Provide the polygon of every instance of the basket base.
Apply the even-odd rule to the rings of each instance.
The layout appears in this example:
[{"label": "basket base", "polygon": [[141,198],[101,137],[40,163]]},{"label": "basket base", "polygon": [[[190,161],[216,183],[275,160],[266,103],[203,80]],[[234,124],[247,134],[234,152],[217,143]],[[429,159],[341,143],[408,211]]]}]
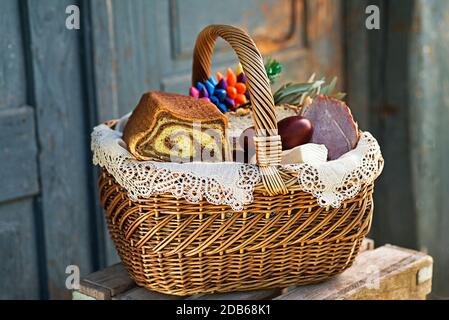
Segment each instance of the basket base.
[{"label": "basket base", "polygon": [[[272,270],[268,273],[255,274],[254,272],[248,272],[247,276],[240,274],[233,276],[222,277],[223,281],[219,282],[204,277],[203,279],[186,279],[182,282],[174,280],[174,277],[164,272],[160,273],[157,278],[149,276],[141,276],[135,273],[135,268],[127,269],[128,273],[138,286],[143,287],[152,291],[164,294],[180,296],[187,296],[199,294],[210,294],[247,291],[282,288],[315,284],[326,281],[340,274],[350,267],[351,267],[361,247],[362,239],[358,239],[353,242],[341,243],[331,245],[328,243],[319,245],[315,244],[315,249],[308,245],[308,250],[322,252],[322,259],[329,261],[334,261],[334,264],[325,265],[318,263],[314,258],[310,259],[310,263],[304,262],[297,264],[298,268],[287,273],[280,267],[276,270]],[[216,269],[212,270],[204,268],[204,274],[210,273],[215,275],[220,270]],[[129,254],[122,259],[125,266],[129,266]],[[290,261],[286,261],[285,264],[289,268],[295,264]],[[339,251],[331,250],[334,246],[338,246]],[[327,255],[334,255],[333,260]],[[220,277],[211,277],[210,278],[216,279]],[[162,275],[165,281],[161,280]],[[346,251],[341,249],[346,247]],[[345,259],[345,263],[341,262]],[[210,259],[213,260],[218,257]]]},{"label": "basket base", "polygon": [[146,289],[163,294],[185,297],[193,295],[204,294],[212,294],[236,292],[241,292],[261,290],[276,289],[281,289],[286,288],[292,286],[301,286],[317,284],[330,280],[344,271],[343,269],[342,271],[334,274],[318,277],[311,279],[307,279],[293,280],[289,282],[281,281],[278,283],[268,283],[265,285],[259,282],[252,286],[244,286],[240,283],[236,284],[231,284],[227,286],[222,286],[215,288],[206,289],[202,288],[196,289],[198,290],[193,289],[188,291],[182,290],[167,290],[158,286],[150,286],[144,282],[140,283],[134,279],[137,285]]}]

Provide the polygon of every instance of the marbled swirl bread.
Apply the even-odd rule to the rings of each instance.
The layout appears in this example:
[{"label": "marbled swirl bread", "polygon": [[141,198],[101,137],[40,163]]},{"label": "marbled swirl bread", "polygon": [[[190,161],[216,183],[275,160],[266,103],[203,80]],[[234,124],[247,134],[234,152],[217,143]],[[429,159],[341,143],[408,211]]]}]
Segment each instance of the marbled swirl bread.
[{"label": "marbled swirl bread", "polygon": [[210,161],[225,161],[228,157],[229,150],[226,135],[227,119],[212,103],[187,96],[160,92],[150,92],[143,95],[139,103],[129,119],[123,131],[123,140],[127,143],[129,151],[139,160],[149,160],[169,162]]}]

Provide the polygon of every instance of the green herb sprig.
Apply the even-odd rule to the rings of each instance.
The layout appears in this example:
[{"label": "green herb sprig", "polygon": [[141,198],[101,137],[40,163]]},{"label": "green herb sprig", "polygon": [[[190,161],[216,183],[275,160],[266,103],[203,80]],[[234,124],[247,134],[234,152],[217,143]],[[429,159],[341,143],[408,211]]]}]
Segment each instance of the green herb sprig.
[{"label": "green herb sprig", "polygon": [[275,105],[289,104],[301,107],[307,97],[313,99],[316,95],[320,94],[329,96],[340,100],[344,98],[346,94],[342,92],[334,92],[335,87],[337,83],[338,78],[334,77],[330,83],[326,85],[325,79],[315,80],[315,72],[306,82],[302,83],[294,83],[290,82],[282,86],[273,94]]}]

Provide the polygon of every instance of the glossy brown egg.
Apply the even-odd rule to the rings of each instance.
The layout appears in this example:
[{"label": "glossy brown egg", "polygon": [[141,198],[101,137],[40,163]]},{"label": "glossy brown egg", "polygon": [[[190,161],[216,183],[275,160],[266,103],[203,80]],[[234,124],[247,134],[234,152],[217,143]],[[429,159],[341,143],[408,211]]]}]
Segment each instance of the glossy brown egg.
[{"label": "glossy brown egg", "polygon": [[298,115],[285,118],[278,122],[278,132],[281,137],[282,145],[282,150],[288,150],[300,145],[308,143],[312,137],[313,129],[312,123],[307,119]]}]

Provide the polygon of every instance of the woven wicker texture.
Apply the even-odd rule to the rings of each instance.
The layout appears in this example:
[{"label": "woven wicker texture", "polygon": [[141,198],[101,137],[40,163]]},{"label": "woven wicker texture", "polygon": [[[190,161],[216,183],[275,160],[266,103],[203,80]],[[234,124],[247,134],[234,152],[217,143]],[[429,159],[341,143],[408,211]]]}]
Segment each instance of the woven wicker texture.
[{"label": "woven wicker texture", "polygon": [[200,33],[195,47],[192,82],[208,79],[213,46],[216,38],[220,36],[229,42],[237,53],[248,79],[255,125],[259,131],[256,139],[258,163],[264,178],[254,189],[254,201],[242,211],[236,212],[225,206],[212,205],[204,200],[194,204],[167,194],[153,196],[135,203],[129,199],[126,191],[104,170],[99,179],[100,200],[104,209],[109,230],[118,252],[131,277],[140,285],[158,292],[177,295],[248,290],[314,283],[322,281],[339,273],[350,267],[358,253],[362,240],[370,229],[373,207],[372,194],[374,185],[364,185],[357,196],[344,202],[340,208],[321,208],[311,194],[301,191],[297,182],[297,173],[275,166],[280,163],[281,152],[271,91],[260,54],[254,43],[244,31],[231,26],[209,26]]},{"label": "woven wicker texture", "polygon": [[233,212],[226,206],[216,206],[203,201],[197,204],[192,204],[169,195],[157,196],[135,203],[129,199],[125,190],[115,183],[113,177],[104,172],[100,178],[99,185],[102,205],[105,209],[109,230],[122,261],[137,284],[159,292],[178,295],[247,290],[303,284],[319,282],[339,273],[349,267],[358,253],[361,242],[369,230],[372,216],[372,186],[366,186],[356,198],[346,201],[341,208],[327,210],[318,206],[314,197],[298,190],[292,190],[289,194],[272,197],[262,193],[256,193],[254,202],[241,212]]}]

